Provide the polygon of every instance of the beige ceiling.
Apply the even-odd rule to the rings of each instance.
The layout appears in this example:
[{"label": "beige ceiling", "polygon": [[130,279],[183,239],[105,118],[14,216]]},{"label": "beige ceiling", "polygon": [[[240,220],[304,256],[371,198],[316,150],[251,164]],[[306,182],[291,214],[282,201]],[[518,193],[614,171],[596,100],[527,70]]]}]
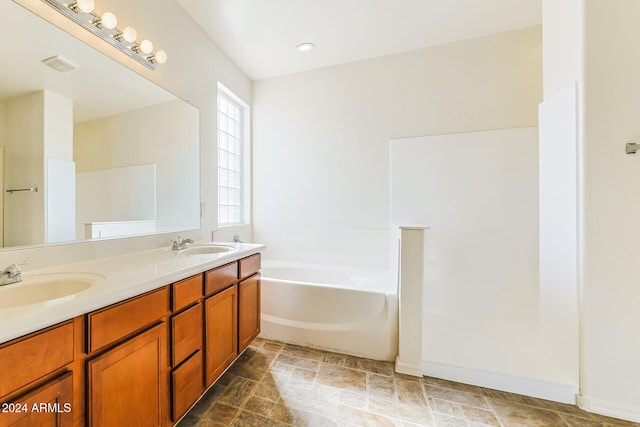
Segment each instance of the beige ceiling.
[{"label": "beige ceiling", "polygon": [[[541,24],[541,0],[176,0],[250,78],[256,80],[370,58],[423,48],[436,45]],[[294,48],[302,42],[313,42],[318,48],[304,54]]]}]

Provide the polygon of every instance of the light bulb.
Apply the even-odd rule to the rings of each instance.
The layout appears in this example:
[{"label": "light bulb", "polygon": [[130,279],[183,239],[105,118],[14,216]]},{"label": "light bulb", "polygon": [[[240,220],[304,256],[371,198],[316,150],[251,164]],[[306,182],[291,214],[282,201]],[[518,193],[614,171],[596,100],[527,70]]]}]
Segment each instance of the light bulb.
[{"label": "light bulb", "polygon": [[165,51],[161,50],[159,50],[155,53],[154,58],[155,62],[162,64],[166,63],[167,59],[167,55]]},{"label": "light bulb", "polygon": [[137,38],[137,31],[132,27],[125,27],[122,32],[121,34],[121,38],[126,41],[129,42],[134,42]]},{"label": "light bulb", "polygon": [[116,27],[117,23],[117,19],[115,15],[113,13],[109,12],[104,12],[100,20],[100,23],[101,27],[108,29],[113,29]]},{"label": "light bulb", "polygon": [[143,53],[148,54],[152,52],[153,50],[153,45],[151,41],[145,39],[140,42],[138,49]]},{"label": "light bulb", "polygon": [[94,0],[77,0],[75,6],[77,9],[85,13],[90,13],[93,11],[94,7]]}]

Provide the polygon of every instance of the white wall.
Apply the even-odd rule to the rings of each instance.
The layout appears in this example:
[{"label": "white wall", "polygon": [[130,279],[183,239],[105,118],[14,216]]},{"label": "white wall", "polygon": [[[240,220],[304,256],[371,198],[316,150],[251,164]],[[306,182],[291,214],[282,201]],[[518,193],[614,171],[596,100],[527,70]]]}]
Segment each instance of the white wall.
[{"label": "white wall", "polygon": [[291,260],[385,266],[390,264],[389,168],[388,141],[393,138],[529,126],[537,125],[537,105],[541,99],[541,28],[534,27],[386,57],[255,82],[253,104],[254,184],[254,238],[268,245],[266,256]]},{"label": "white wall", "polygon": [[[196,229],[199,225],[200,211],[199,205],[187,202],[200,199],[199,189],[191,184],[198,181],[199,173],[199,141],[197,131],[199,118],[196,109],[185,106],[181,101],[172,101],[153,106],[77,124],[75,128],[74,155],[78,173],[83,172],[150,164],[156,164],[156,218],[150,218],[146,215],[135,219],[156,219],[158,227],[167,227],[179,225],[189,225]],[[130,142],[136,140],[135,150]],[[113,218],[109,220],[122,220],[125,218]],[[100,221],[109,221],[103,217]]]},{"label": "white wall", "polygon": [[37,192],[24,191],[11,194],[2,191],[6,208],[4,220],[5,236],[5,246],[16,245],[26,245],[51,241],[72,240],[74,227],[73,210],[68,215],[59,214],[74,204],[75,194],[74,187],[66,188],[55,182],[52,188],[53,193],[49,195],[49,178],[56,179],[61,175],[47,173],[47,159],[71,161],[73,127],[72,118],[72,100],[48,91],[39,91],[8,100],[6,106],[6,155],[11,161],[7,162],[5,171],[6,189],[17,189],[37,187]]},{"label": "white wall", "polygon": [[579,366],[578,261],[578,151],[577,88],[574,83],[540,104],[539,179],[539,236],[540,256],[539,309],[541,345],[546,358],[574,384],[579,383]]},{"label": "white wall", "polygon": [[[428,224],[430,229],[426,232],[422,326],[422,368],[424,374],[543,398],[571,403],[575,401],[578,378],[561,371],[543,351],[546,330],[540,328],[539,309],[544,301],[539,298],[538,275],[538,128],[520,128],[400,139],[391,141],[391,203],[392,221],[403,224]],[[544,313],[552,312],[557,319],[566,316],[564,307],[545,307]],[[577,357],[572,367],[577,368]]]},{"label": "white wall", "polygon": [[45,92],[40,91],[13,99],[6,104],[6,145],[5,158],[15,159],[5,164],[5,189],[16,189],[38,187],[39,192],[19,192],[11,194],[3,192],[5,207],[4,225],[5,231],[5,246],[14,245],[25,245],[33,243],[42,243],[45,239],[45,207],[44,202],[45,188],[44,162]]},{"label": "white wall", "polygon": [[391,141],[391,220],[397,224],[427,224],[424,311],[431,313],[533,325],[538,323],[538,159],[537,128],[514,129],[398,139]]},{"label": "white wall", "polygon": [[[4,167],[5,133],[5,104],[0,101],[0,190],[4,192]],[[0,247],[4,246],[4,197],[0,197]]]},{"label": "white wall", "polygon": [[566,87],[582,80],[581,76],[583,72],[583,0],[543,0],[543,46],[544,58],[543,64],[544,86],[544,98],[546,99],[558,93]]},{"label": "white wall", "polygon": [[640,250],[640,228],[637,223],[640,210],[640,158],[636,155],[625,155],[625,143],[638,140],[640,136],[640,83],[639,28],[640,3],[634,0],[585,0],[584,111],[583,159],[584,165],[582,184],[585,195],[582,208],[584,238],[583,243],[582,289],[583,311],[582,404],[596,411],[640,421],[640,370],[637,365],[640,360],[640,270],[638,264],[638,254]]},{"label": "white wall", "polygon": [[[628,142],[636,142],[640,136],[637,117],[640,112],[640,100],[636,95],[640,90],[640,59],[637,54],[640,31],[636,22],[640,14],[640,4],[633,0],[574,0],[567,2],[545,0],[543,10],[555,11],[556,15],[544,13],[545,53],[545,99],[576,80],[578,91],[578,189],[578,273],[581,300],[580,393],[578,404],[586,410],[640,422],[640,371],[637,364],[640,359],[640,320],[637,257],[640,239],[640,230],[637,226],[637,213],[640,206],[640,169],[637,156],[625,155],[624,145]],[[552,55],[558,45],[563,47],[564,55]],[[566,3],[562,8],[558,3]]]}]

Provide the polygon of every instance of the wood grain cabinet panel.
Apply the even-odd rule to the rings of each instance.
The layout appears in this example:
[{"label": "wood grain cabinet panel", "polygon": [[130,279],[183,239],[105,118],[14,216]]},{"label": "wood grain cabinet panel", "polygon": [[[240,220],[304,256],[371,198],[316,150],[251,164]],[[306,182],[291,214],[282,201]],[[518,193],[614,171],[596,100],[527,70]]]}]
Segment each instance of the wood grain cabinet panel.
[{"label": "wood grain cabinet panel", "polygon": [[167,314],[169,310],[169,292],[167,286],[160,289],[89,314],[88,319],[88,352],[90,353],[100,349],[126,336],[153,324]]},{"label": "wood grain cabinet panel", "polygon": [[208,386],[214,382],[235,359],[238,354],[237,305],[237,284],[205,300],[205,354],[206,385]]},{"label": "wood grain cabinet panel", "polygon": [[23,339],[11,342],[0,347],[0,366],[2,370],[0,377],[0,396],[4,396],[74,361],[74,333],[73,322],[71,321],[55,327],[29,335]]},{"label": "wood grain cabinet panel", "polygon": [[255,274],[249,278],[244,280],[238,284],[238,305],[239,351],[242,352],[253,340],[260,332],[260,289],[261,283],[259,274]]},{"label": "wood grain cabinet panel", "polygon": [[194,354],[186,361],[172,372],[171,376],[172,396],[172,418],[175,423],[191,406],[200,396],[204,390],[203,377],[203,354],[201,350]]},{"label": "wood grain cabinet panel", "polygon": [[126,426],[151,427],[164,426],[168,419],[167,393],[169,389],[167,368],[166,323],[161,323],[87,362],[87,402],[89,426]]},{"label": "wood grain cabinet panel", "polygon": [[0,414],[0,425],[4,427],[73,427],[73,380],[71,371],[45,384],[33,391],[11,402],[3,402]]},{"label": "wood grain cabinet panel", "polygon": [[239,260],[239,279],[242,280],[251,276],[259,271],[261,266],[261,257],[260,253],[258,253]]},{"label": "wood grain cabinet panel", "polygon": [[171,319],[172,355],[172,366],[174,367],[183,362],[185,359],[196,351],[202,348],[203,341],[202,314],[202,304],[198,304],[175,316]]},{"label": "wood grain cabinet panel", "polygon": [[171,306],[173,312],[176,312],[198,301],[198,299],[202,297],[203,291],[203,275],[201,274],[183,280],[172,285],[172,302]]},{"label": "wood grain cabinet panel", "polygon": [[238,279],[238,262],[234,262],[208,271],[205,275],[205,295],[210,295],[220,291],[236,283]]}]

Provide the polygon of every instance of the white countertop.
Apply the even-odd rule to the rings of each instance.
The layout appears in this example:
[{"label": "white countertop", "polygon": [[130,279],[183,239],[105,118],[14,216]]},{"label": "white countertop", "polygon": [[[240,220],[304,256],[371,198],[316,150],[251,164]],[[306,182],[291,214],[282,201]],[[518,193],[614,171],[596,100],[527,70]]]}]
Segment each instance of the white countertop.
[{"label": "white countertop", "polygon": [[[238,243],[220,243],[236,247],[232,251],[213,254],[189,255],[185,253],[173,251],[169,247],[137,252],[129,254],[64,265],[52,268],[23,272],[23,282],[0,287],[0,301],[8,296],[2,294],[7,290],[23,286],[29,286],[29,277],[84,276],[97,279],[97,282],[87,289],[71,296],[48,302],[42,302],[16,307],[0,309],[0,344],[4,342],[70,319],[164,286],[253,254],[263,251],[266,247],[260,244]],[[218,242],[208,242],[213,245]]]}]

